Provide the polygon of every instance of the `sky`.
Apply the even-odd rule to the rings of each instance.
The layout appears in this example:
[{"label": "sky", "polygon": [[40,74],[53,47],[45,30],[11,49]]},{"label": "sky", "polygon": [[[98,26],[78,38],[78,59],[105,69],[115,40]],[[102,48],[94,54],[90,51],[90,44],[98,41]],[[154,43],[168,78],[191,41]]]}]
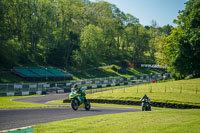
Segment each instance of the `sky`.
[{"label": "sky", "polygon": [[[173,26],[177,26],[173,22],[174,19],[177,19],[177,17],[179,14],[178,12],[185,9],[185,4],[183,4],[189,0],[103,0],[116,5],[119,9],[125,13],[129,13],[139,19],[140,24],[144,25],[142,26],[148,25],[152,25],[152,20],[155,20],[160,27],[161,27],[168,24]],[[91,0],[89,1],[96,2],[96,0],[95,0]]]}]

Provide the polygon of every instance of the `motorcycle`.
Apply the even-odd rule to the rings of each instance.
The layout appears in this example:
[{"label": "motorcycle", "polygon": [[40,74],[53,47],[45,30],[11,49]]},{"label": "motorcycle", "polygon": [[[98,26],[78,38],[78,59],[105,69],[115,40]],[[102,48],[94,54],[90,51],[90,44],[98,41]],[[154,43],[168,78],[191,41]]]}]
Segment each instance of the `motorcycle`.
[{"label": "motorcycle", "polygon": [[147,100],[149,99],[142,99],[141,103],[142,101],[142,111],[151,111],[151,106],[149,101]]},{"label": "motorcycle", "polygon": [[79,109],[77,108],[82,108],[84,105],[84,108],[87,110],[85,111],[89,111],[91,107],[90,102],[89,101],[85,99],[85,97],[78,93],[77,92],[77,91],[72,90],[70,94],[69,93],[69,98],[71,101],[71,106],[74,111],[77,111]]}]

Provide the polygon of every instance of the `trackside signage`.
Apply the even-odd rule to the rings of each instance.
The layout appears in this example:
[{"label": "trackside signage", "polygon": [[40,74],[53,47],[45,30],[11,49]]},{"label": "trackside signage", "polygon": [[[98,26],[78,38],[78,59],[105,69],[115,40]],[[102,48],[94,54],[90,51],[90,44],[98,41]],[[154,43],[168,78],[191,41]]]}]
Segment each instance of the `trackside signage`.
[{"label": "trackside signage", "polygon": [[30,83],[29,88],[37,88],[37,85],[35,84],[31,84]]},{"label": "trackside signage", "polygon": [[166,69],[167,67],[167,65],[163,66],[162,66],[158,64],[141,64],[141,67],[152,68],[159,68]]},{"label": "trackside signage", "polygon": [[16,89],[18,89],[22,88],[22,85],[14,85],[15,90]]}]

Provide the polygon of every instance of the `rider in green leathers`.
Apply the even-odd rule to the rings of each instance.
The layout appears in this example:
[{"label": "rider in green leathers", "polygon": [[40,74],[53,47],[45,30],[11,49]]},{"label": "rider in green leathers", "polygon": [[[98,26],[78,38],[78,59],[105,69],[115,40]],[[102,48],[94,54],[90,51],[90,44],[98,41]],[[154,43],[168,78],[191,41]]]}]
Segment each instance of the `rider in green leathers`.
[{"label": "rider in green leathers", "polygon": [[80,88],[79,89],[77,84],[76,84],[72,87],[76,90],[74,91],[78,91],[76,92],[82,95],[80,96],[84,96],[84,102],[86,102],[86,95],[85,90],[84,90]]}]

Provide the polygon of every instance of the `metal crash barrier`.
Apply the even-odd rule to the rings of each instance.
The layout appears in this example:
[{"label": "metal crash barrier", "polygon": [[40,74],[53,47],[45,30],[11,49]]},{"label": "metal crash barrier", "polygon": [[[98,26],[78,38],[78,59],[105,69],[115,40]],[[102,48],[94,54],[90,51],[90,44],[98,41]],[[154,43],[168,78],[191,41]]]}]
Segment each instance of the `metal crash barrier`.
[{"label": "metal crash barrier", "polygon": [[134,77],[127,77],[129,78],[121,77],[112,77],[100,78],[81,80],[74,80],[64,83],[25,83],[19,84],[21,83],[15,84],[0,84],[0,96],[21,96],[37,94],[39,95],[48,93],[49,92],[63,93],[70,92],[70,88],[71,88],[73,84],[77,84],[84,89],[92,89],[109,87],[116,86],[129,85],[133,85],[142,83],[146,83],[158,80],[162,80],[163,78],[163,74],[157,74],[153,75],[149,75]]}]

